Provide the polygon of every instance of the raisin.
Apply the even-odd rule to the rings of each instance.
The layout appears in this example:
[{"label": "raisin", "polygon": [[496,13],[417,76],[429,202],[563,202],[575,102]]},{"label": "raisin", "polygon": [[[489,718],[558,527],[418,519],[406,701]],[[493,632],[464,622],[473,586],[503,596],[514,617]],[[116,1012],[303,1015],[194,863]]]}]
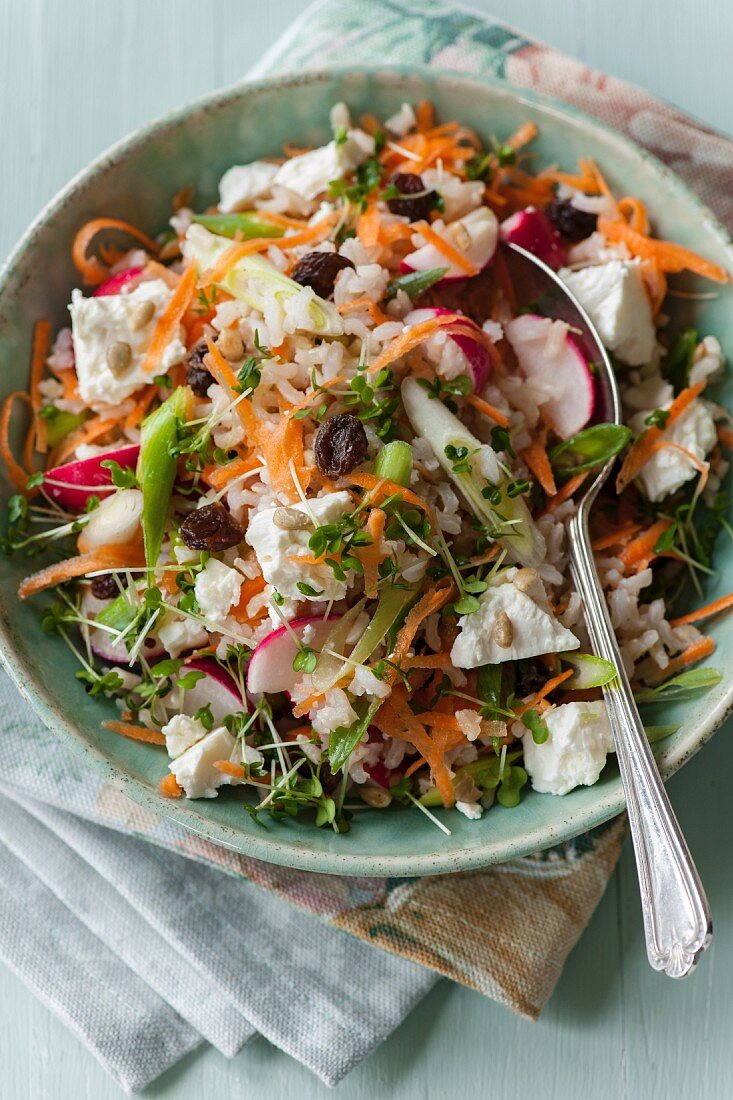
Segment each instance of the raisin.
[{"label": "raisin", "polygon": [[91,592],[94,597],[100,600],[113,599],[119,595],[121,587],[126,587],[127,579],[125,575],[120,575],[112,573],[108,573],[93,577],[91,585]]},{"label": "raisin", "polygon": [[515,668],[516,672],[515,693],[518,698],[523,698],[540,690],[547,681],[547,670],[545,666],[531,659],[516,662]]},{"label": "raisin", "polygon": [[546,206],[546,213],[561,235],[568,241],[577,242],[589,237],[597,229],[597,215],[577,208],[568,201],[556,201]]},{"label": "raisin", "polygon": [[317,433],[314,448],[315,461],[320,472],[325,476],[331,478],[346,475],[366,458],[368,451],[368,441],[363,424],[353,414],[344,413],[333,416],[324,422]]},{"label": "raisin", "polygon": [[238,544],[244,538],[244,530],[219,501],[191,512],[181,524],[180,535],[186,546],[192,549],[214,552],[222,551]]},{"label": "raisin", "polygon": [[190,386],[196,396],[206,397],[208,389],[213,381],[212,375],[204,364],[204,358],[208,352],[206,343],[202,341],[192,348],[187,357],[186,384]]},{"label": "raisin", "polygon": [[391,185],[400,192],[400,196],[391,198],[386,202],[391,213],[407,217],[410,221],[427,220],[438,198],[437,192],[426,189],[421,176],[409,173],[396,173],[391,180]]},{"label": "raisin", "polygon": [[334,288],[336,277],[341,270],[348,268],[354,269],[354,264],[348,259],[336,253],[326,252],[310,252],[301,258],[296,265],[291,275],[292,279],[301,285],[311,287],[319,297],[326,299],[332,295]]}]

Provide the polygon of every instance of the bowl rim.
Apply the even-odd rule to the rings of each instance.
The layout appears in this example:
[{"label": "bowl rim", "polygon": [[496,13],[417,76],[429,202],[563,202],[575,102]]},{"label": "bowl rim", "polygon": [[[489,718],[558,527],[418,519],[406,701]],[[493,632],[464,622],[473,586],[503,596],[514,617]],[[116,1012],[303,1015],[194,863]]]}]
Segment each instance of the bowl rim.
[{"label": "bowl rim", "polygon": [[[352,876],[390,876],[409,877],[472,870],[535,853],[597,827],[623,811],[624,803],[619,781],[609,786],[592,808],[574,812],[554,826],[541,825],[522,832],[519,844],[504,842],[493,853],[491,839],[483,846],[419,855],[350,854],[344,851],[316,851],[299,838],[275,839],[263,833],[247,834],[215,820],[205,820],[184,801],[163,800],[156,791],[112,762],[100,748],[90,743],[74,725],[56,711],[50,691],[38,686],[25,659],[16,657],[7,622],[0,622],[0,661],[19,691],[49,728],[104,777],[105,781],[156,814],[213,843],[252,858],[307,871]],[[733,245],[730,234],[698,196],[662,161],[605,122],[570,104],[531,89],[522,88],[488,74],[473,74],[422,65],[357,65],[308,70],[240,81],[194,98],[153,119],[115,141],[78,172],[44,204],[0,267],[0,292],[46,222],[65,207],[98,171],[113,164],[141,144],[198,112],[215,108],[249,93],[366,76],[403,86],[412,79],[491,90],[494,95],[532,106],[540,106],[546,115],[572,119],[603,133],[606,140],[624,155],[648,165],[665,185],[675,192],[716,237],[733,268]],[[733,710],[733,676],[715,705],[672,752],[656,755],[664,780],[674,773],[705,744]]]}]

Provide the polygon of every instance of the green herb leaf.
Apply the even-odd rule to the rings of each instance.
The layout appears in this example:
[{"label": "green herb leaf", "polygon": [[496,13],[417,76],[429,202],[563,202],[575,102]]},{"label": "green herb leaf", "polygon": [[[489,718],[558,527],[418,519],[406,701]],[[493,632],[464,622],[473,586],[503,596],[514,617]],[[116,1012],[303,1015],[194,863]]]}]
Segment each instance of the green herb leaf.
[{"label": "green herb leaf", "polygon": [[673,387],[675,394],[679,394],[689,384],[689,375],[694,359],[694,355],[698,341],[698,331],[692,327],[686,327],[679,332],[668,354],[662,362],[661,370],[663,377],[667,379]]},{"label": "green herb leaf", "polygon": [[656,687],[639,689],[635,693],[636,702],[651,703],[659,703],[688,698],[710,689],[721,682],[722,676],[718,670],[713,668],[699,668],[686,671]]},{"label": "green herb leaf", "polygon": [[624,425],[606,424],[599,424],[583,430],[576,435],[552,448],[549,452],[550,461],[556,472],[568,477],[604,464],[616,455],[627,445],[631,438],[631,430]]},{"label": "green herb leaf", "polygon": [[109,469],[111,473],[112,484],[118,488],[139,488],[139,483],[132,468],[122,467],[114,460],[108,459],[101,461],[100,465],[105,468]]},{"label": "green herb leaf", "polygon": [[549,734],[549,729],[541,719],[537,711],[530,709],[523,713],[521,719],[523,723],[532,734],[533,740],[536,744],[541,744],[547,741]]}]

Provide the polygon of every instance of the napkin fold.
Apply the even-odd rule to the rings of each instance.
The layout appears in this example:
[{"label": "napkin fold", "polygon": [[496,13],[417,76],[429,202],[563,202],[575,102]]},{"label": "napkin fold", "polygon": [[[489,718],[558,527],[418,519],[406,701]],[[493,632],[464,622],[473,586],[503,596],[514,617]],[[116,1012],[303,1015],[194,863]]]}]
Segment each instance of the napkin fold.
[{"label": "napkin fold", "polygon": [[[317,875],[260,863],[203,840],[134,803],[85,766],[32,712],[5,675],[0,677],[0,957],[81,1038],[127,1091],[139,1090],[204,1040],[231,1057],[259,1033],[333,1085],[388,1035],[441,975],[471,986],[524,1016],[535,1019],[550,996],[566,958],[602,895],[619,855],[624,828],[620,819],[549,851],[482,871],[412,880]],[[343,63],[418,63],[496,77],[555,95],[611,123],[669,163],[728,224],[733,224],[733,143],[637,89],[600,74],[481,14],[437,0],[317,0],[257,66],[256,75]]]}]

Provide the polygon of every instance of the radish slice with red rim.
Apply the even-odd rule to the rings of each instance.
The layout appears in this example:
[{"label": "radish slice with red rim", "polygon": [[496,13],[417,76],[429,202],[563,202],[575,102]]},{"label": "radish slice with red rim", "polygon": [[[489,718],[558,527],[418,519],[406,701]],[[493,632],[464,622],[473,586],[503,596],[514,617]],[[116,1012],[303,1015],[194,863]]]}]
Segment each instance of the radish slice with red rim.
[{"label": "radish slice with red rim", "polygon": [[528,314],[516,318],[505,326],[506,336],[514,350],[523,373],[529,378],[547,382],[551,395],[541,405],[552,428],[561,439],[567,439],[578,433],[591,419],[595,404],[595,386],[590,364],[579,343],[565,323],[536,315]]},{"label": "radish slice with red rim", "polygon": [[111,296],[119,294],[125,288],[129,286],[143,274],[143,267],[135,266],[124,270],[112,276],[99,285],[93,292],[93,296]]},{"label": "radish slice with red rim", "polygon": [[[472,380],[474,392],[479,392],[485,386],[491,372],[492,361],[491,356],[485,345],[486,335],[470,318],[461,316],[461,324],[465,324],[466,328],[475,330],[478,338],[474,339],[469,335],[448,333],[447,338],[453,341],[461,351],[465,360],[466,372]],[[410,311],[403,320],[406,325],[415,325],[438,316],[455,313],[455,311],[440,307],[426,307]]]},{"label": "radish slice with red rim", "polygon": [[565,250],[560,235],[548,216],[542,211],[529,206],[524,210],[519,211],[502,222],[500,230],[502,239],[518,246],[533,254],[554,270],[558,270],[565,264]]},{"label": "radish slice with red rim", "polygon": [[326,621],[318,615],[298,619],[271,632],[257,645],[250,660],[247,672],[247,691],[253,696],[267,693],[290,692],[300,674],[293,669],[293,663],[298,654],[300,646],[304,645],[318,651],[340,616],[333,616]]},{"label": "radish slice with red rim", "polygon": [[117,445],[88,458],[75,460],[50,469],[45,473],[43,486],[45,493],[63,507],[73,511],[82,511],[91,496],[104,496],[114,491],[111,471],[101,464],[105,461],[113,461],[123,468],[132,469],[136,467],[140,449],[137,443]]},{"label": "radish slice with red rim", "polygon": [[215,727],[221,726],[228,716],[244,711],[249,712],[248,702],[242,695],[235,681],[229,672],[213,658],[209,657],[188,659],[182,667],[179,678],[183,678],[187,672],[195,671],[203,674],[191,688],[185,689],[182,693],[182,712],[189,715],[195,715],[197,711],[208,706],[211,711]]}]

